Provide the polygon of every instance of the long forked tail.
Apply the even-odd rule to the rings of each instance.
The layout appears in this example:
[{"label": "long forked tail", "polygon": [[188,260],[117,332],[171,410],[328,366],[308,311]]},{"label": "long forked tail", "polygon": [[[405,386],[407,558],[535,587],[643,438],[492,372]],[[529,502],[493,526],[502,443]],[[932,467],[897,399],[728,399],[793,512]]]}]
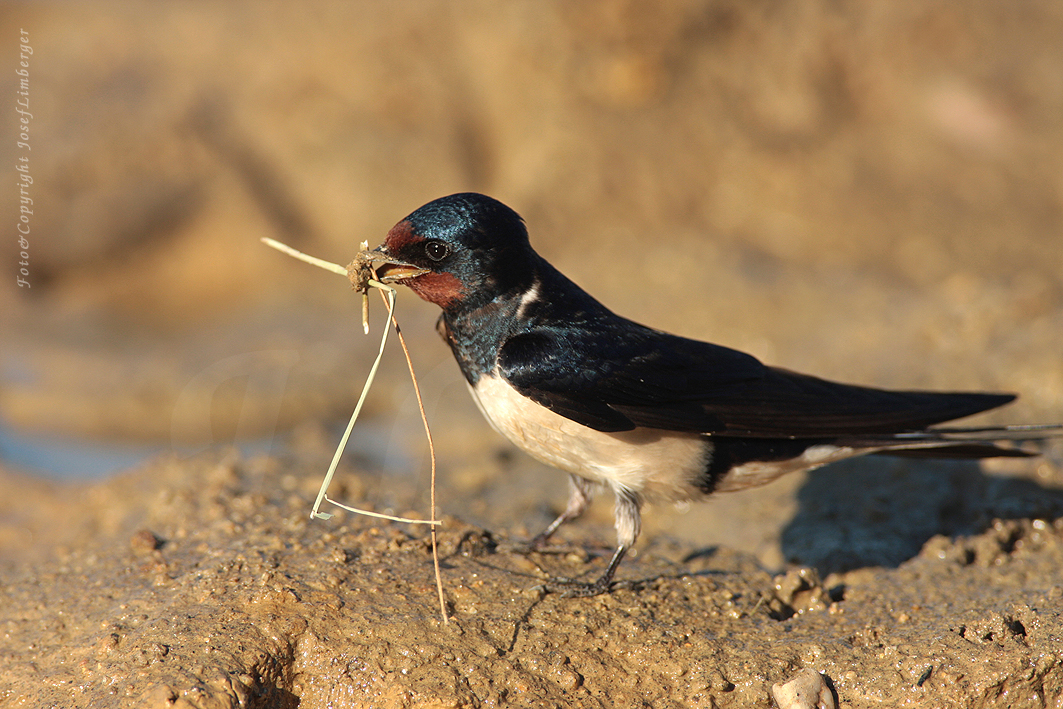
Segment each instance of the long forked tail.
[{"label": "long forked tail", "polygon": [[996,457],[1026,457],[1040,455],[1039,451],[1033,451],[1018,447],[1024,441],[1040,441],[1063,436],[1063,424],[1035,424],[992,427],[950,427],[930,428],[922,431],[893,434],[887,437],[868,436],[852,441],[852,445],[878,449],[873,454],[903,457],[969,459]]}]

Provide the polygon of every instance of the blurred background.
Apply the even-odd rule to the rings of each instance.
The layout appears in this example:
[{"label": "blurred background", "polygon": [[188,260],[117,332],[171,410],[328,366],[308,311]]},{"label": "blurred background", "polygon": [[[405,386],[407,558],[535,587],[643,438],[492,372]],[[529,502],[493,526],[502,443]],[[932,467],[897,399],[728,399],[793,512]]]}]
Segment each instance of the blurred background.
[{"label": "blurred background", "polygon": [[[0,85],[9,107],[0,160],[9,170],[28,154],[32,202],[28,288],[16,286],[19,193],[13,170],[0,194],[7,231],[0,298],[0,454],[5,466],[55,478],[102,476],[161,451],[186,455],[222,444],[326,459],[363,383],[379,340],[361,335],[359,301],[344,279],[280,255],[258,242],[265,235],[345,265],[365,239],[375,246],[394,223],[428,200],[467,189],[491,194],[524,215],[538,251],[610,307],[648,325],[749,351],[770,363],[842,380],[878,386],[1002,390],[1022,393],[1018,403],[981,420],[996,422],[1060,421],[1063,415],[1063,5],[1054,0],[860,3],[782,0],[420,2],[7,4],[0,7]],[[397,310],[413,352],[440,451],[442,483],[465,495],[519,465],[561,501],[563,477],[521,460],[479,419],[451,357],[434,332],[435,308],[402,291]],[[356,465],[423,479],[422,435],[401,355],[391,349],[349,451]],[[12,133],[21,37],[29,39],[30,153]]]}]

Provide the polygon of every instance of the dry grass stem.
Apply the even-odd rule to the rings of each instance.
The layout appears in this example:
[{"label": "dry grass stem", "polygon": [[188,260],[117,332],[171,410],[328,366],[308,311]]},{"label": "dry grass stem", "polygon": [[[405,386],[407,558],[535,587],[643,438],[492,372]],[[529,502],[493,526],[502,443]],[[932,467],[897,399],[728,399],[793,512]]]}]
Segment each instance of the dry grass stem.
[{"label": "dry grass stem", "polygon": [[327,491],[380,364],[391,327],[385,327],[377,354],[350,419],[333,457],[310,514],[311,518],[330,519],[333,514],[320,512],[321,503],[327,502],[354,513],[404,523],[430,525],[434,572],[443,623],[448,623],[439,562],[436,528],[442,523],[435,518],[436,504],[436,459],[434,445],[409,351],[394,314],[395,289],[378,279],[373,263],[380,258],[379,254],[369,251],[367,242],[362,242],[360,251],[352,262],[346,267],[311,256],[270,238],[262,238],[263,243],[305,262],[347,277],[353,288],[362,294],[362,316],[364,333],[369,333],[368,304],[368,289],[373,288],[379,289],[388,311],[388,318],[399,338],[410,373],[430,452],[430,514],[427,520],[405,518],[373,512],[348,506],[327,497]]}]

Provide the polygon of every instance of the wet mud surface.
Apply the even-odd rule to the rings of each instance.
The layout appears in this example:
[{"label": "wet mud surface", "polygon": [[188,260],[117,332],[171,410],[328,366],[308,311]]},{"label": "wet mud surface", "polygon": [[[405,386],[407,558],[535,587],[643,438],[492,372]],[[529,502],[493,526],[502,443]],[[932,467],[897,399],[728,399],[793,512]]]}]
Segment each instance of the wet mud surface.
[{"label": "wet mud surface", "polygon": [[[600,523],[566,531],[557,547],[526,554],[505,527],[476,526],[450,514],[438,535],[448,622],[443,624],[434,584],[429,534],[422,528],[341,513],[326,522],[307,517],[320,473],[292,459],[229,457],[161,461],[84,488],[49,488],[4,475],[4,518],[21,517],[4,535],[0,700],[4,706],[287,707],[542,706],[771,706],[770,689],[805,668],[821,672],[843,706],[1053,707],[1063,700],[1063,490],[1063,472],[1055,468],[1041,498],[1056,516],[992,520],[986,530],[966,537],[931,536],[912,557],[893,567],[872,565],[822,576],[814,567],[798,565],[774,577],[752,555],[721,547],[700,547],[665,534],[649,534],[620,575],[624,583],[607,596],[573,600],[542,591],[547,575],[594,576],[607,558],[608,526]],[[382,481],[347,470],[336,480],[334,495],[353,502]],[[420,494],[400,487],[389,492],[399,504]],[[890,509],[892,527],[906,523],[903,509]],[[520,510],[498,508],[498,517],[514,518]],[[823,535],[851,532],[845,523]],[[443,506],[460,504],[444,493]]]},{"label": "wet mud surface", "polygon": [[[0,288],[0,707],[770,707],[776,685],[854,707],[1063,707],[1063,452],[1057,442],[1036,458],[981,463],[857,459],[687,508],[648,508],[642,537],[610,596],[569,600],[540,590],[548,575],[596,577],[612,551],[611,500],[601,500],[545,554],[520,551],[564,504],[565,477],[514,452],[481,419],[433,326],[438,311],[400,292],[398,316],[411,346],[438,451],[440,544],[448,623],[441,622],[426,529],[347,515],[311,523],[308,510],[379,341],[361,334],[359,304],[345,280],[291,260],[259,244],[266,235],[341,264],[423,202],[460,190],[485,191],[520,211],[539,252],[615,311],[652,326],[748,351],[768,363],[838,380],[885,387],[1016,391],[1019,401],[970,424],[1063,421],[1063,43],[1058,2],[848,5],[823,2],[676,2],[652,5],[605,0],[586,3],[310,3],[8,5],[0,15],[3,34],[32,44],[30,288]],[[389,350],[331,492],[351,504],[423,518],[429,500],[423,435],[399,350]],[[21,432],[70,444],[64,476],[17,450]],[[92,483],[103,450],[121,444],[162,452]],[[14,166],[22,154],[13,139],[0,142],[0,161]],[[17,190],[0,190],[4,214],[18,214]],[[0,45],[4,67],[17,66],[17,41]],[[10,71],[0,82],[13,96],[20,87]]]}]

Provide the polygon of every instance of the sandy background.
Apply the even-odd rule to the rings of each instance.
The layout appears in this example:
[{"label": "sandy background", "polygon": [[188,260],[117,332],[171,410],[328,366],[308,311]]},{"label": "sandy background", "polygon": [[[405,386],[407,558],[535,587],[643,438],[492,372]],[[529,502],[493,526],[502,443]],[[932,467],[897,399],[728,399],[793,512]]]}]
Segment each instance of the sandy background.
[{"label": "sandy background", "polygon": [[[417,644],[442,648],[422,665],[469,678],[455,657],[473,650],[433,624],[431,588],[380,604],[348,595],[378,568],[394,576],[423,573],[423,534],[351,521],[293,527],[311,498],[377,345],[358,326],[359,305],[343,280],[280,256],[257,242],[267,235],[341,264],[426,200],[471,189],[502,199],[526,217],[537,250],[616,311],[650,325],[746,350],[771,363],[828,377],[879,386],[1006,390],[1022,398],[980,422],[1061,421],[1063,412],[1063,12],[1057,2],[851,5],[820,2],[673,2],[658,6],[615,2],[2,5],[0,13],[0,80],[14,117],[20,30],[29,33],[30,152],[18,147],[14,120],[3,130],[0,159],[33,175],[28,290],[14,284],[19,256],[12,217],[0,297],[0,455],[5,463],[0,543],[7,627],[0,651],[17,678],[35,666],[48,680],[21,687],[0,672],[0,705],[133,705],[161,685],[192,706],[333,706],[442,705],[626,706],[667,696],[684,705],[769,706],[768,688],[804,666],[827,672],[843,705],[1055,706],[1063,695],[1060,538],[1063,453],[1006,464],[852,462],[686,510],[649,510],[641,555],[621,571],[632,580],[672,573],[648,591],[571,604],[529,598],[515,618],[505,600],[535,581],[484,573],[475,602],[453,599],[456,617],[476,612],[502,637],[480,683],[408,683],[393,661]],[[514,454],[479,417],[433,327],[435,310],[404,293],[398,311],[415,357],[440,455],[440,513],[451,515],[450,550],[457,561],[464,529],[506,540],[536,533],[565,499],[563,477]],[[391,351],[345,461],[348,499],[381,509],[426,510],[426,458],[402,360]],[[233,568],[251,567],[263,587],[262,553],[279,544],[268,562],[296,597],[273,615],[305,618],[270,635]],[[230,637],[200,642],[197,627],[159,624],[161,597],[177,592],[214,624],[239,621],[271,641],[234,648]],[[119,449],[164,456],[108,482],[59,485],[33,477],[55,451],[67,450],[66,472],[87,474]],[[658,651],[634,660],[625,641],[587,641],[558,665],[546,659],[588,613],[614,639],[624,622],[651,629]],[[792,566],[815,569],[828,601],[782,620],[793,601],[771,578]],[[368,685],[351,648],[370,616],[396,622]],[[594,552],[612,537],[608,502],[563,538]],[[143,647],[173,648],[146,661],[126,632],[79,664],[66,657],[126,630],[135,597]],[[501,690],[513,670],[546,676],[562,665],[579,677]],[[164,576],[121,576],[132,553],[166,567]],[[728,594],[753,600],[730,615],[706,610]],[[659,669],[639,688],[613,682],[651,664]],[[825,652],[788,651],[778,638],[795,633]],[[130,581],[76,601],[82,623],[70,621],[80,587]],[[0,195],[4,215],[19,214],[15,180]],[[553,629],[554,641],[517,642],[530,626]],[[318,586],[315,564],[347,548]],[[535,573],[487,544],[501,568]],[[451,584],[465,587],[472,571],[455,561]],[[216,451],[235,441],[252,451],[234,459]],[[210,670],[245,678],[218,690]],[[995,626],[972,645],[960,628]],[[720,675],[697,689],[692,666]],[[213,553],[226,571],[201,579]],[[377,694],[325,692],[328,682]],[[195,655],[217,645],[230,660]],[[158,507],[168,494],[188,506]]]}]

